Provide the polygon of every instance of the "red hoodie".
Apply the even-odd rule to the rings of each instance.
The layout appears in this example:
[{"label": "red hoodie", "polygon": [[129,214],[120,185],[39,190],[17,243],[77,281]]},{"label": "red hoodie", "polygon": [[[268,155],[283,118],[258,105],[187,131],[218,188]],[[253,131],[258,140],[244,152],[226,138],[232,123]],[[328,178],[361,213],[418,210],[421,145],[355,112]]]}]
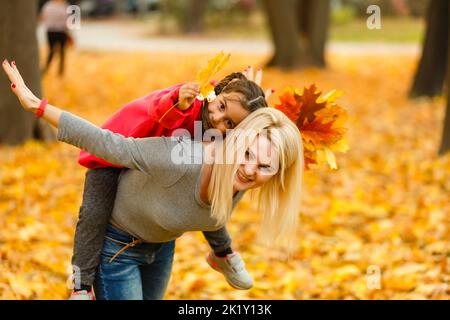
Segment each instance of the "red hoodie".
[{"label": "red hoodie", "polygon": [[[186,110],[182,111],[174,105],[178,100],[179,89],[184,84],[178,84],[165,89],[154,91],[143,97],[133,101],[127,104],[111,116],[102,126],[103,129],[107,129],[113,132],[118,133],[126,137],[133,137],[138,138],[164,136],[171,136],[173,131],[180,128],[187,129],[193,138],[194,134],[194,121],[200,121],[202,101],[195,99],[194,103]],[[100,158],[94,156],[83,150],[81,150],[78,163],[88,168],[115,167],[121,168]]]}]

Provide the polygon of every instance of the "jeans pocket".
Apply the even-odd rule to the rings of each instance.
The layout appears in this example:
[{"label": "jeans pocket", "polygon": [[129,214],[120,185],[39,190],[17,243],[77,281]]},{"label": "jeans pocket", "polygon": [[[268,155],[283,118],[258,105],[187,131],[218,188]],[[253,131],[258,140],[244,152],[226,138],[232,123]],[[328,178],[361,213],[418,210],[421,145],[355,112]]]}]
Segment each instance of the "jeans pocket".
[{"label": "jeans pocket", "polygon": [[107,258],[108,261],[119,251],[125,246],[110,239],[106,238],[105,238],[103,247],[102,252],[102,257]]}]

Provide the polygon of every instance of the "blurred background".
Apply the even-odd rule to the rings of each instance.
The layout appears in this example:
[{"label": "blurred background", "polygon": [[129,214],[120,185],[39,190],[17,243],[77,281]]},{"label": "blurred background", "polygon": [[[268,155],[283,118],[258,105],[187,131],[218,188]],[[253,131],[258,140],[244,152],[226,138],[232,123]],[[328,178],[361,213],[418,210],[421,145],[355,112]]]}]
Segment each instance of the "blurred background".
[{"label": "blurred background", "polygon": [[[78,7],[67,16],[74,29],[65,30],[63,55],[59,45],[49,46],[49,26],[41,13],[47,1],[17,0],[0,2],[0,51],[2,59],[15,60],[31,90],[54,104],[100,125],[116,110],[128,102],[155,90],[195,79],[196,72],[220,50],[231,52],[231,60],[216,79],[251,65],[264,71],[262,87],[276,89],[269,102],[274,106],[286,86],[303,89],[314,83],[324,93],[336,88],[344,93],[336,102],[348,111],[347,138],[350,150],[337,156],[338,170],[319,167],[305,172],[298,253],[288,262],[282,255],[254,242],[259,220],[249,198],[240,203],[229,224],[234,249],[241,253],[256,284],[250,291],[238,291],[230,288],[221,275],[209,268],[203,258],[209,249],[201,233],[187,233],[178,240],[173,272],[166,299],[448,299],[450,295],[449,227],[450,213],[450,114],[447,96],[449,59],[449,0],[439,0],[95,0],[69,1]],[[70,291],[68,279],[74,231],[82,194],[85,169],[77,164],[78,150],[55,141],[54,131],[21,110],[9,87],[6,75],[0,78],[0,263],[0,299],[66,299]]]}]

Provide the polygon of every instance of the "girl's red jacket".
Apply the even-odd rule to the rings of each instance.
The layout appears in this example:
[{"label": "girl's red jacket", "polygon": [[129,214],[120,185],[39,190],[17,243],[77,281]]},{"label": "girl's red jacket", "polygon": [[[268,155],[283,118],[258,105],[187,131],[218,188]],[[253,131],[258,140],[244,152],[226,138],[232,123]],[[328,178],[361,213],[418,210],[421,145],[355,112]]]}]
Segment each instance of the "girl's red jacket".
[{"label": "girl's red jacket", "polygon": [[[192,137],[194,136],[194,121],[200,121],[202,101],[195,99],[194,103],[186,110],[181,111],[175,104],[178,100],[179,89],[184,84],[178,84],[165,89],[154,91],[143,97],[128,103],[109,118],[102,126],[103,129],[107,129],[115,133],[118,133],[126,137],[142,138],[146,137],[171,136],[174,130],[181,128],[189,131]],[[121,168],[120,166],[114,165],[100,158],[94,156],[83,150],[81,150],[78,163],[88,168],[115,167]]]}]

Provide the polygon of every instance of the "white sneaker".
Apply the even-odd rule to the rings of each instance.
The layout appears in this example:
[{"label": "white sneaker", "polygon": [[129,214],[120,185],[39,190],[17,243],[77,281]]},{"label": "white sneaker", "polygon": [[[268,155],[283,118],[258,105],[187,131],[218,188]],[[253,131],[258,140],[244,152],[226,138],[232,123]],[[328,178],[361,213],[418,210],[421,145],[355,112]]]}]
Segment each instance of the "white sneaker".
[{"label": "white sneaker", "polygon": [[239,253],[236,252],[229,254],[225,257],[217,257],[214,252],[210,252],[206,258],[207,263],[215,270],[222,273],[225,277],[227,281],[233,288],[243,290],[248,290],[253,286],[253,282],[252,278],[245,268],[245,265]]}]

